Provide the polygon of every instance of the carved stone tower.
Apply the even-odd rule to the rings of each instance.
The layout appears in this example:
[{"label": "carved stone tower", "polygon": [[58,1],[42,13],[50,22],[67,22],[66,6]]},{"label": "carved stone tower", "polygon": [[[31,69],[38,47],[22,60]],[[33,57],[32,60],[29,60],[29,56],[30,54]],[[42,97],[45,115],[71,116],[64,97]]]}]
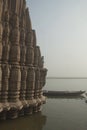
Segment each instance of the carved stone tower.
[{"label": "carved stone tower", "polygon": [[37,46],[36,39],[36,35],[35,30],[32,29],[32,26],[28,8],[26,8],[26,1],[24,0],[0,0],[0,119],[4,119],[8,118],[13,119],[18,117],[19,116],[27,115],[40,111],[41,107],[41,105],[45,103],[46,99],[43,95],[42,88],[43,88],[45,84],[45,80],[47,72],[47,69],[44,68],[43,56],[41,56],[40,48],[41,47]]}]

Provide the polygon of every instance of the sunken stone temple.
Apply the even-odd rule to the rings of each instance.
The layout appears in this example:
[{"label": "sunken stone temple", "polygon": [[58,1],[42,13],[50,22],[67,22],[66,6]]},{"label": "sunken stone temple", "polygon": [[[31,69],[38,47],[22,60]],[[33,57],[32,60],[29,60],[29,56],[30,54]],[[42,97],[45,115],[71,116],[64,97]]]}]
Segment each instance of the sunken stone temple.
[{"label": "sunken stone temple", "polygon": [[32,29],[32,27],[28,9],[26,6],[26,1],[24,0],[0,0],[0,119],[12,119],[16,118],[20,116],[32,114],[36,112],[40,112],[42,104],[44,104],[46,100],[44,96],[43,95],[42,88],[44,87],[46,80],[47,69],[44,66],[43,56],[41,54],[40,48],[37,44],[36,39],[36,35],[35,30]]}]

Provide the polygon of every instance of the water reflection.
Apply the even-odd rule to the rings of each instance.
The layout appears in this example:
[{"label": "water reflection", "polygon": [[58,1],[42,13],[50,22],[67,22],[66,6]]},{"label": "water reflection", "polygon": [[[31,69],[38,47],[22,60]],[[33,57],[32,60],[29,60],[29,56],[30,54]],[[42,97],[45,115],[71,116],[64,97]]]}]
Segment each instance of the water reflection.
[{"label": "water reflection", "polygon": [[31,116],[29,116],[25,117],[27,116],[19,118],[14,120],[0,121],[0,130],[42,130],[44,125],[45,125],[46,121],[46,117],[44,114],[43,116],[41,112],[39,113],[37,113]]}]

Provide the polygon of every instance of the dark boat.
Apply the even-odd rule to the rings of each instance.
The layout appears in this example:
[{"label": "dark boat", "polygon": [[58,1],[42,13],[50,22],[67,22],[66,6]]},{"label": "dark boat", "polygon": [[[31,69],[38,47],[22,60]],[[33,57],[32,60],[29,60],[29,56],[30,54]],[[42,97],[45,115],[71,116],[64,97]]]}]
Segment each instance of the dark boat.
[{"label": "dark boat", "polygon": [[81,91],[55,91],[43,90],[43,95],[45,96],[49,96],[47,97],[52,96],[79,96],[84,93],[86,92],[84,91],[79,90]]}]

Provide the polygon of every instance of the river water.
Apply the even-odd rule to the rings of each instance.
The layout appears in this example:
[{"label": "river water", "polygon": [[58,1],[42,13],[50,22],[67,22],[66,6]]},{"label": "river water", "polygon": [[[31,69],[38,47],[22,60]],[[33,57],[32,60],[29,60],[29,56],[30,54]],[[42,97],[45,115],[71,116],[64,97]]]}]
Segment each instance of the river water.
[{"label": "river water", "polygon": [[[44,106],[43,104],[42,112],[41,113],[37,113],[31,116],[27,116],[19,118],[14,120],[0,121],[0,130],[87,130],[87,107],[86,98],[81,97],[75,98],[71,98],[62,97],[58,98],[47,98],[47,102]],[[87,92],[87,79],[47,79],[47,83],[44,89],[49,90],[86,90]]]}]

